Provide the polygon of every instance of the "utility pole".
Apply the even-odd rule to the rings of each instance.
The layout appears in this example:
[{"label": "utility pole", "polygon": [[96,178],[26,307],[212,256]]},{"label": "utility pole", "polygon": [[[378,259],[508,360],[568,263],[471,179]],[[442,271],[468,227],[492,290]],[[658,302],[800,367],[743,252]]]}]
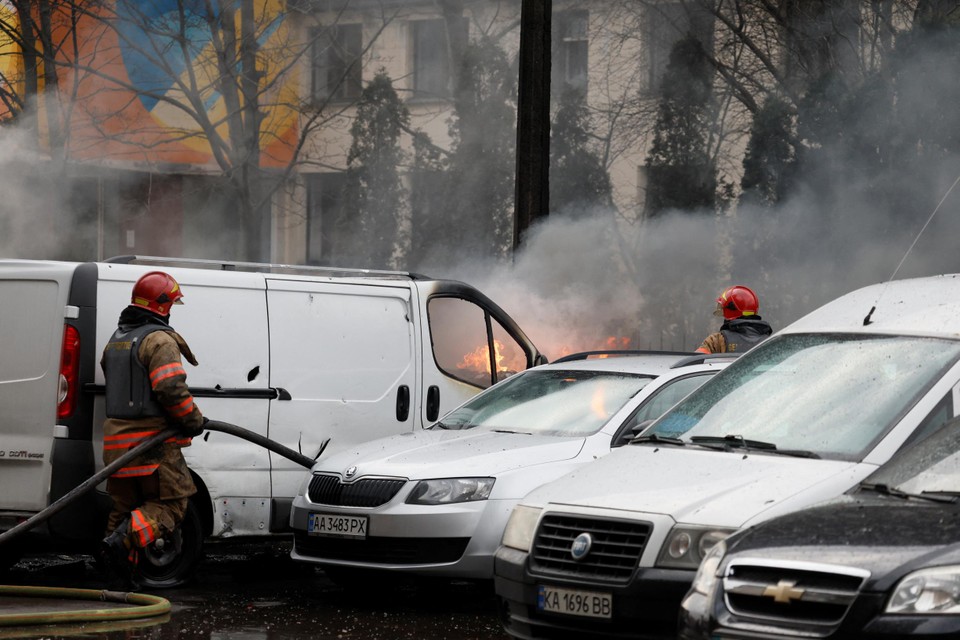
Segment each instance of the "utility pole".
[{"label": "utility pole", "polygon": [[520,247],[525,232],[536,220],[547,216],[549,208],[550,105],[551,55],[551,24],[552,0],[522,0],[520,34],[515,207],[513,245],[514,253]]}]

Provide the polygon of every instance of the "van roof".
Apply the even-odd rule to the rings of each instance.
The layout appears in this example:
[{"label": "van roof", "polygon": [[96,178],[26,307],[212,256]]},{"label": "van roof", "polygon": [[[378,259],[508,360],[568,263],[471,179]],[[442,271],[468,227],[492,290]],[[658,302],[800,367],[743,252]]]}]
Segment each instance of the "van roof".
[{"label": "van roof", "polygon": [[960,273],[889,281],[864,287],[839,297],[808,314],[783,329],[780,333],[869,333],[960,338]]},{"label": "van roof", "polygon": [[373,277],[391,279],[417,280],[430,279],[425,276],[410,272],[310,265],[300,265],[186,258],[150,256],[124,255],[107,258],[104,262],[118,264],[134,264],[161,267],[172,267],[279,274],[298,275],[362,277]]}]

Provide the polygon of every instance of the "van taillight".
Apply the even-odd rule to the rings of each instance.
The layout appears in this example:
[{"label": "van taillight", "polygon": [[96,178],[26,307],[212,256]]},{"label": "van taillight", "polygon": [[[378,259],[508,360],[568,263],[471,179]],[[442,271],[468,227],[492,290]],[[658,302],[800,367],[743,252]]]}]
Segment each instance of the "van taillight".
[{"label": "van taillight", "polygon": [[65,418],[71,416],[76,408],[78,393],[80,358],[80,340],[79,333],[75,327],[67,325],[65,327],[60,367],[57,418]]}]

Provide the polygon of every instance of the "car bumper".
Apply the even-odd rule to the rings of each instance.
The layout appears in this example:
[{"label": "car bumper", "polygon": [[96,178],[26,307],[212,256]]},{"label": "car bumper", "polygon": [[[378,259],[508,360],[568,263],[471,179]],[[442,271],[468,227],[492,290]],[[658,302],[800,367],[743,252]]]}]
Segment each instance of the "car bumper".
[{"label": "car bumper", "polygon": [[[585,636],[600,638],[676,638],[678,606],[695,576],[693,571],[646,568],[639,568],[627,584],[613,584],[587,581],[582,579],[530,575],[527,569],[527,553],[502,546],[495,554],[494,583],[499,602],[499,613],[502,625],[510,635],[520,638],[581,638]],[[612,596],[611,618],[606,619],[547,613],[538,608],[539,585],[606,593]]]},{"label": "car bumper", "polygon": [[705,595],[693,593],[686,597],[681,605],[679,639],[684,640],[752,640],[761,639],[808,640],[820,638],[838,638],[864,640],[890,640],[894,638],[960,638],[960,615],[885,615],[883,611],[888,594],[861,593],[839,625],[830,628],[809,624],[797,623],[790,626],[767,624],[758,621],[739,618],[728,611],[722,601],[711,603]]},{"label": "car bumper", "polygon": [[[493,557],[509,515],[518,500],[489,500],[446,505],[424,505],[390,504],[373,509],[331,507],[311,503],[299,495],[294,501],[291,513],[291,526],[294,532],[294,546],[290,556],[296,560],[314,563],[403,572],[442,577],[477,579],[491,579],[493,570]],[[307,521],[311,512],[368,517],[368,533],[362,540],[311,535],[307,533]]]}]

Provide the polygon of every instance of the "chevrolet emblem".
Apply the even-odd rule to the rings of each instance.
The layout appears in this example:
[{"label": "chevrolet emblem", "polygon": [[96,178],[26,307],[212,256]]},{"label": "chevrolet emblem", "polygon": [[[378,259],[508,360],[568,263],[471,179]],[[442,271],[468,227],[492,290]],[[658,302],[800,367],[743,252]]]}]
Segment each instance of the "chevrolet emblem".
[{"label": "chevrolet emblem", "polygon": [[775,586],[769,586],[765,588],[762,594],[764,596],[773,597],[774,601],[778,603],[784,603],[788,604],[795,600],[800,600],[803,596],[806,590],[795,588],[796,581],[786,580],[782,580]]}]

